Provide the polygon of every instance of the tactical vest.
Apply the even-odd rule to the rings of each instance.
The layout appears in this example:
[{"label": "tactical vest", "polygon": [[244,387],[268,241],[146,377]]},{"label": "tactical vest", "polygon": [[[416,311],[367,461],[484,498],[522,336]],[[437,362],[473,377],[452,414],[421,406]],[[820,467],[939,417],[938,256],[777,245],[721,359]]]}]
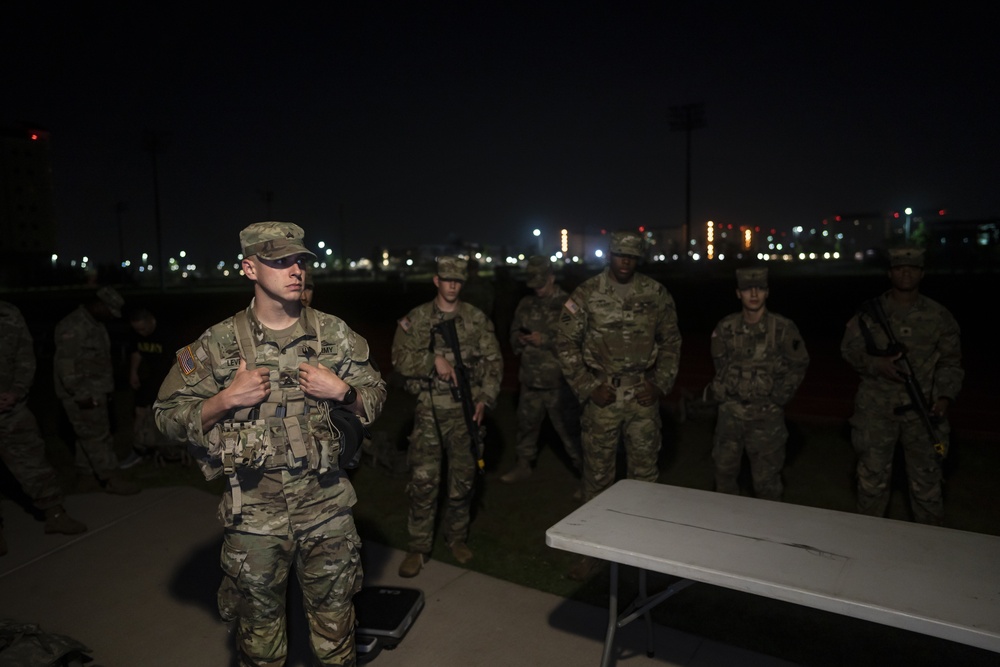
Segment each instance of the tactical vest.
[{"label": "tactical vest", "polygon": [[770,397],[774,382],[774,357],[770,354],[776,347],[776,330],[777,322],[775,317],[769,317],[765,336],[763,340],[742,332],[734,332],[733,343],[736,359],[731,362],[724,376],[725,395],[737,397],[743,401]]},{"label": "tactical vest", "polygon": [[[331,421],[329,404],[306,396],[291,373],[282,372],[296,370],[301,362],[317,367],[322,346],[318,313],[311,308],[305,308],[306,317],[315,332],[315,338],[310,344],[315,354],[305,356],[301,354],[301,346],[296,346],[295,360],[288,360],[282,355],[281,368],[271,372],[271,389],[268,400],[254,407],[239,409],[232,418],[221,422],[222,454],[223,471],[228,477],[232,491],[234,516],[240,515],[242,502],[237,470],[240,466],[263,470],[298,469],[316,470],[321,474],[338,469],[338,456],[345,434]],[[256,348],[246,312],[241,311],[234,316],[234,327],[240,352],[248,370],[256,369]]]}]

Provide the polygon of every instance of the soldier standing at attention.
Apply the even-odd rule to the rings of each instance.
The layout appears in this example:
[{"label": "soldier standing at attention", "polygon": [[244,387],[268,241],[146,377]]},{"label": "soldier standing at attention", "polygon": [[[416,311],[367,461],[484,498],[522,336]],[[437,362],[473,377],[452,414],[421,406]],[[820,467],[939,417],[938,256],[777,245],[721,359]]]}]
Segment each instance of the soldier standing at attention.
[{"label": "soldier standing at attention", "polygon": [[[616,454],[620,440],[624,440],[628,478],[656,483],[659,473],[657,461],[661,445],[660,399],[671,391],[677,374],[681,340],[673,298],[662,284],[635,271],[643,254],[643,238],[635,232],[614,232],[611,236],[609,266],[599,274],[583,282],[565,303],[561,314],[557,349],[563,374],[583,405],[581,432],[583,460],[584,501],[588,501],[612,485],[616,478]],[[569,574],[574,579],[586,578],[593,567],[593,559],[583,558]]]},{"label": "soldier standing at attention", "polygon": [[140,492],[138,485],[122,478],[118,472],[119,462],[114,450],[109,413],[109,398],[114,389],[114,372],[109,335],[104,323],[120,317],[124,300],[118,292],[109,286],[97,290],[95,297],[82,304],[58,323],[55,328],[54,380],[56,394],[60,399],[76,435],[76,463],[78,470],[85,471],[96,476],[106,492],[124,495]]},{"label": "soldier standing at attention", "polygon": [[224,472],[231,482],[218,511],[225,530],[221,558],[224,577],[217,595],[221,618],[235,623],[239,664],[258,667],[283,665],[287,654],[286,621],[287,578],[293,562],[302,592],[312,650],[320,665],[355,665],[353,595],[361,588],[360,543],[352,515],[356,494],[338,460],[348,439],[338,416],[348,412],[350,420],[370,423],[381,411],[386,394],[384,381],[370,360],[367,342],[338,317],[301,306],[305,262],[315,257],[304,245],[304,230],[292,223],[264,222],[249,225],[240,234],[243,273],[254,283],[254,297],[248,308],[210,328],[198,340],[177,352],[177,361],[162,384],[154,409],[157,426],[169,437],[192,444],[208,480]]},{"label": "soldier standing at attention", "polygon": [[438,293],[432,301],[414,308],[398,322],[392,346],[392,361],[395,371],[404,377],[407,391],[417,396],[413,431],[410,437],[408,459],[412,477],[407,488],[410,503],[408,516],[409,550],[398,571],[401,577],[415,577],[431,553],[443,455],[447,458],[447,500],[443,525],[445,541],[458,563],[467,563],[474,556],[467,545],[477,464],[470,447],[471,438],[460,399],[452,393],[457,384],[455,351],[447,346],[434,326],[454,318],[462,361],[469,371],[475,423],[481,426],[486,410],[493,407],[499,394],[502,371],[502,358],[492,322],[481,310],[459,300],[459,294],[467,277],[465,260],[446,256],[439,259],[433,281]]},{"label": "soldier standing at attention", "polygon": [[809,358],[799,331],[792,321],[767,310],[768,277],[766,268],[741,268],[736,271],[737,286],[736,295],[742,306],[741,311],[723,318],[714,329],[711,339],[711,351],[716,373],[711,385],[713,396],[720,401],[713,448],[716,491],[739,495],[738,478],[745,450],[750,461],[755,497],[780,501],[783,488],[780,474],[784,464],[787,435],[783,407],[792,397],[805,376]]},{"label": "soldier standing at attention", "polygon": [[[33,383],[36,366],[32,337],[20,311],[12,304],[0,301],[0,458],[38,510],[45,514],[45,533],[77,534],[86,531],[86,526],[70,517],[62,505],[63,497],[55,471],[45,458],[45,444],[40,434],[36,419],[27,406],[27,397]],[[0,557],[8,552],[0,522]]]},{"label": "soldier standing at attention", "polygon": [[551,262],[547,257],[533,256],[528,260],[526,285],[535,292],[521,299],[515,311],[510,332],[510,340],[514,353],[520,357],[517,441],[516,447],[517,461],[515,467],[501,477],[501,481],[511,483],[527,479],[532,474],[532,466],[538,455],[538,438],[547,413],[576,471],[582,469],[582,458],[580,450],[579,424],[568,424],[566,418],[578,413],[578,406],[567,405],[568,401],[576,401],[567,389],[555,350],[556,335],[560,313],[568,295],[556,282]]},{"label": "soldier standing at attention", "polygon": [[[888,274],[891,288],[877,298],[886,316],[893,335],[903,349],[891,349],[885,330],[867,313],[854,316],[848,323],[841,345],[842,357],[856,369],[861,377],[852,418],[852,441],[857,457],[857,501],[859,514],[883,517],[889,504],[893,456],[897,442],[902,445],[906,464],[911,507],[915,522],[942,526],[944,517],[941,462],[947,451],[949,428],[946,418],[948,409],[960,390],[964,374],[961,364],[960,327],[944,306],[918,293],[924,273],[924,249],[896,248],[889,251],[890,268]],[[908,394],[905,383],[907,371],[902,360],[904,352],[926,401],[937,438],[932,438]]]}]

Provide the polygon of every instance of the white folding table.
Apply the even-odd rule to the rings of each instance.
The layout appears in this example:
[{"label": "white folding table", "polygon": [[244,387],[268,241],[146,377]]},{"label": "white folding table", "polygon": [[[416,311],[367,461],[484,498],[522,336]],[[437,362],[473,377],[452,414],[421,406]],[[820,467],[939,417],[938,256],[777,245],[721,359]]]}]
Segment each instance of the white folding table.
[{"label": "white folding table", "polygon": [[[703,582],[842,614],[1000,652],[1000,537],[797,505],[624,479],[546,530],[546,544],[552,547],[609,561],[611,580],[609,615],[602,665],[608,666],[616,630],[642,615],[647,623],[650,656],[652,652],[651,608],[693,582]],[[638,599],[618,614],[618,565],[632,565],[640,570]],[[652,598],[646,595],[647,570],[683,578]]]}]

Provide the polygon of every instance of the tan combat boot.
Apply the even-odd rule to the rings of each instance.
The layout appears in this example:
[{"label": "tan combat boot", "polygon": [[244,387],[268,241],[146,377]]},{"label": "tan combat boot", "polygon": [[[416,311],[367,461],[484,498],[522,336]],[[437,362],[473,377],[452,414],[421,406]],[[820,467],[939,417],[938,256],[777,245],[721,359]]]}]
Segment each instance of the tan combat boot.
[{"label": "tan combat boot", "polygon": [[503,475],[500,480],[505,483],[513,483],[528,479],[532,474],[531,464],[527,461],[519,458],[515,466],[515,467]]},{"label": "tan combat boot", "polygon": [[456,541],[449,545],[449,546],[454,557],[459,563],[464,564],[468,562],[473,558],[473,554],[464,541]]},{"label": "tan combat boot", "polygon": [[428,560],[426,555],[420,552],[409,552],[401,563],[398,573],[400,577],[409,578],[417,576],[422,568],[422,565]]},{"label": "tan combat boot", "polygon": [[81,533],[87,531],[87,526],[69,516],[61,505],[45,510],[45,533],[50,534],[61,534],[72,535]]}]

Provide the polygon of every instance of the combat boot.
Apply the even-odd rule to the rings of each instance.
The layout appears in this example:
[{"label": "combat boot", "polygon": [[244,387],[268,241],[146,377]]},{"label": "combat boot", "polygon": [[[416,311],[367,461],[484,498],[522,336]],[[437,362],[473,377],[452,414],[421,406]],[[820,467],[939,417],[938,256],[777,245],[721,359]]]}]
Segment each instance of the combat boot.
[{"label": "combat boot", "polygon": [[422,566],[427,560],[427,556],[420,552],[415,552],[411,551],[406,556],[400,565],[398,573],[400,577],[409,578],[417,576],[422,568]]},{"label": "combat boot", "polygon": [[513,468],[502,476],[501,475],[500,481],[506,483],[513,483],[528,479],[532,474],[532,470],[530,462],[519,458],[514,468]]},{"label": "combat boot", "polygon": [[457,541],[450,544],[449,546],[454,557],[459,563],[464,564],[468,562],[473,558],[473,554],[464,541]]},{"label": "combat boot", "polygon": [[139,485],[133,482],[126,480],[116,473],[112,473],[107,479],[103,480],[104,490],[105,492],[116,495],[131,495],[139,493],[141,489]]},{"label": "combat boot", "polygon": [[87,526],[69,516],[61,505],[45,510],[45,533],[50,534],[61,534],[72,535],[81,533],[87,531]]}]

